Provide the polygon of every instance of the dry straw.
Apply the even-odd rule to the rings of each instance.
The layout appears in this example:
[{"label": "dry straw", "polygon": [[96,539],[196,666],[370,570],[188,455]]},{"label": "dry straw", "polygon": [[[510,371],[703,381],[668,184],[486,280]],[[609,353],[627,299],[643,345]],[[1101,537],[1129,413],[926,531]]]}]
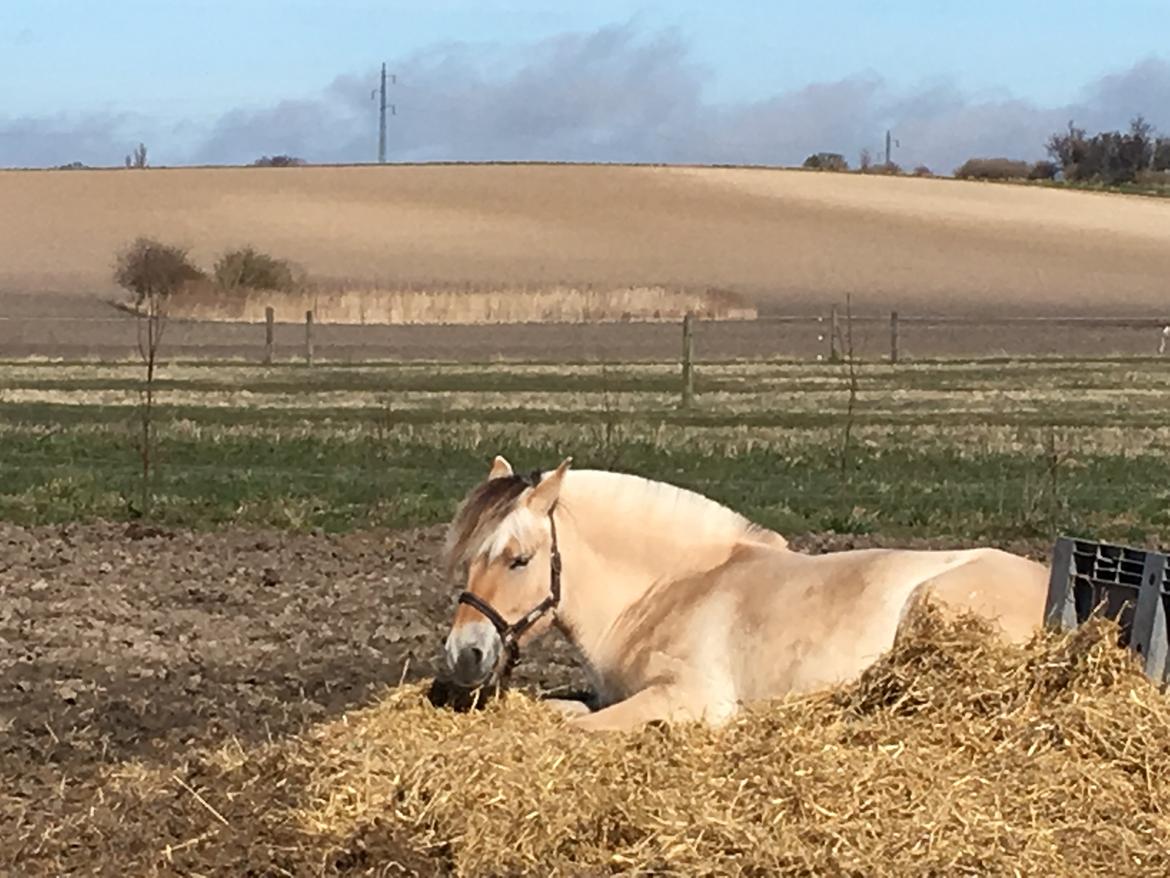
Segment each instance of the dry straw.
[{"label": "dry straw", "polygon": [[442,284],[381,286],[369,284],[310,285],[293,291],[224,290],[212,284],[192,285],[170,305],[171,316],[205,321],[264,322],[266,308],[272,306],[277,323],[303,323],[306,311],[313,310],[316,323],[356,325],[533,323],[552,322],[643,322],[680,320],[688,311],[708,319],[756,319],[757,309],[744,296],[730,291],[705,288],[682,288],[658,285],[604,286],[557,284],[534,286],[512,285],[454,285]]},{"label": "dry straw", "polygon": [[1070,635],[1046,635],[1024,650],[1003,646],[976,620],[947,621],[928,605],[890,655],[850,687],[754,709],[720,732],[682,725],[598,738],[572,732],[528,696],[513,691],[470,714],[430,705],[422,684],[391,690],[382,702],[315,728],[302,737],[243,754],[236,748],[190,766],[184,781],[198,799],[161,771],[155,782],[123,782],[118,831],[132,832],[141,850],[158,852],[150,868],[211,875],[217,863],[230,862],[243,874],[341,874],[574,875],[587,874],[947,876],[954,875],[1164,875],[1170,872],[1170,703],[1138,670],[1131,653],[1116,646],[1116,627],[1095,622]]}]

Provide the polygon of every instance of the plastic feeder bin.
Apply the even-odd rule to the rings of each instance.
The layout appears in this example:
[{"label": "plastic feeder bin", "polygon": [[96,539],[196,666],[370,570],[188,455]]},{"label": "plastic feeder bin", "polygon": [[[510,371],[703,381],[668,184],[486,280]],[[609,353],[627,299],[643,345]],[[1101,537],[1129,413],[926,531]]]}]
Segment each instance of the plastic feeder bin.
[{"label": "plastic feeder bin", "polygon": [[1170,638],[1166,619],[1170,612],[1170,562],[1166,553],[1061,536],[1054,545],[1050,581],[1045,610],[1045,625],[1065,631],[1074,629],[1095,613],[1117,621],[1121,629],[1121,643],[1141,655],[1146,674],[1160,684],[1170,682]]}]

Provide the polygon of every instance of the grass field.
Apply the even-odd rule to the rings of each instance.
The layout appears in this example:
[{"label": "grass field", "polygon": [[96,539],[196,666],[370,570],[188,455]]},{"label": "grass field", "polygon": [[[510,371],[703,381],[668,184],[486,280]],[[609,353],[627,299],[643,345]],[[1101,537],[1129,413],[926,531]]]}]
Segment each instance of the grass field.
[{"label": "grass field", "polygon": [[[239,524],[326,530],[431,524],[447,520],[459,496],[483,475],[489,457],[502,452],[522,468],[550,466],[571,454],[578,465],[621,469],[694,487],[785,533],[821,531],[1002,539],[1048,536],[1058,528],[1108,538],[1144,541],[1170,539],[1170,488],[1159,474],[1170,451],[1170,376],[1163,362],[1153,359],[1105,361],[1052,360],[861,365],[847,452],[844,439],[849,397],[844,367],[804,363],[744,363],[700,366],[694,409],[680,410],[677,365],[511,365],[397,364],[317,367],[182,363],[164,367],[159,385],[161,447],[154,514],[165,523],[200,528]],[[139,485],[133,441],[139,370],[137,366],[11,362],[0,369],[0,517],[27,524],[135,516]]]},{"label": "grass field", "polygon": [[1166,277],[1170,276],[1170,201],[1034,187],[761,169],[545,165],[411,166],[0,172],[0,239],[6,243],[0,270],[0,310],[9,310],[4,294],[36,293],[40,315],[84,313],[95,295],[112,293],[110,273],[115,250],[142,233],[190,247],[197,261],[208,266],[225,248],[247,244],[299,261],[316,278],[398,283],[659,284],[728,288],[752,296],[764,310],[818,312],[850,291],[859,310],[943,313],[1124,314],[1159,316],[1166,306]]}]

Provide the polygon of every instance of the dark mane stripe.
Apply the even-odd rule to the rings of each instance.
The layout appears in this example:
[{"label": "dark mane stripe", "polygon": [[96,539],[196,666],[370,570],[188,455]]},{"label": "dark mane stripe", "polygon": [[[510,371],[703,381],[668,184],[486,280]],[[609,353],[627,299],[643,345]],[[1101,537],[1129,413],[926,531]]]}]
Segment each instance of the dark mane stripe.
[{"label": "dark mane stripe", "polygon": [[514,509],[517,500],[524,491],[538,484],[543,474],[537,470],[530,474],[524,475],[515,474],[488,480],[478,485],[465,497],[448,529],[446,549],[446,567],[449,575],[453,574],[458,567],[471,561],[473,555],[484,542],[488,534],[493,532]]}]

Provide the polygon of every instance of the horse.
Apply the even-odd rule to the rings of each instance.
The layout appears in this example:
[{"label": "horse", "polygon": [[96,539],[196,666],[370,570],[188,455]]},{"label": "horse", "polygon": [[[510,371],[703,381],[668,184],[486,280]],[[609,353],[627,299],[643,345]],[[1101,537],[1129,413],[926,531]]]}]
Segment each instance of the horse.
[{"label": "horse", "polygon": [[751,702],[830,687],[853,680],[891,648],[910,610],[929,595],[942,610],[980,615],[1010,642],[1023,643],[1042,626],[1048,576],[1045,565],[992,547],[960,550],[859,549],[812,555],[793,550],[784,537],[701,494],[660,481],[604,470],[572,470],[570,457],[552,471],[518,475],[504,457],[496,456],[485,480],[466,494],[449,526],[444,549],[448,575],[464,580],[445,645],[446,668],[454,683],[471,690],[507,676],[524,646],[555,627],[571,641],[585,661],[597,702],[548,699],[573,727],[588,731],[623,731],[651,722],[700,722],[718,728]]}]

